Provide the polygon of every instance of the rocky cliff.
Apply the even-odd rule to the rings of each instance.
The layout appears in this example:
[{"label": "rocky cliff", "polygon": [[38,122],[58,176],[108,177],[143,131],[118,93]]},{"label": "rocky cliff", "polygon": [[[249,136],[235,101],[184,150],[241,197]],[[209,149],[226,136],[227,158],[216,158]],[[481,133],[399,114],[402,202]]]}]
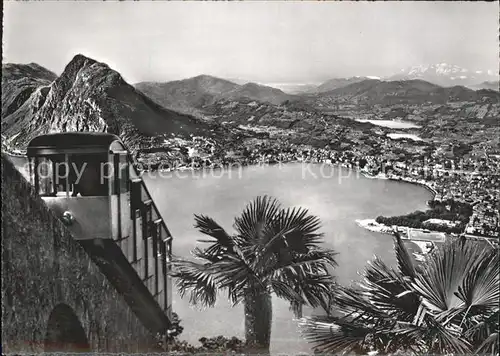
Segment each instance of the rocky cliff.
[{"label": "rocky cliff", "polygon": [[133,150],[152,137],[163,135],[173,136],[206,135],[212,134],[210,126],[194,117],[163,108],[125,82],[121,75],[104,64],[81,55],[76,55],[66,67],[60,76],[56,78],[54,74],[35,65],[21,66],[6,65],[2,67],[3,78],[2,83],[2,133],[5,139],[9,139],[10,147],[23,149],[32,138],[38,135],[51,132],[88,131],[116,133]]},{"label": "rocky cliff", "polygon": [[[25,65],[19,64],[8,64],[2,65],[2,117],[6,117],[16,111],[37,89],[49,86],[51,82],[57,78],[56,74],[34,63]],[[48,88],[43,90],[47,91]]]}]

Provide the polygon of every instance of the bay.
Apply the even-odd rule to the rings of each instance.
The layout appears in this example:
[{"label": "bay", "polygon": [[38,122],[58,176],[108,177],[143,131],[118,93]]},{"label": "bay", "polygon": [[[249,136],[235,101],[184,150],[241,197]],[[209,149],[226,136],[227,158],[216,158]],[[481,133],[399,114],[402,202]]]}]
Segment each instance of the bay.
[{"label": "bay", "polygon": [[[377,255],[390,264],[394,264],[393,241],[391,236],[368,231],[358,226],[354,220],[373,218],[379,215],[399,215],[426,208],[426,201],[432,198],[432,194],[422,187],[402,182],[387,180],[367,179],[355,171],[332,166],[294,163],[274,166],[254,166],[228,170],[168,172],[147,174],[143,177],[161,213],[174,237],[173,248],[177,256],[190,257],[190,250],[197,246],[197,240],[205,237],[194,228],[194,214],[203,214],[212,217],[229,232],[233,232],[232,225],[234,217],[240,214],[247,203],[257,196],[266,194],[277,198],[285,206],[302,206],[321,219],[325,244],[338,252],[337,260],[339,267],[334,271],[338,282],[346,285],[358,279],[367,262]],[[185,329],[180,338],[198,346],[198,338],[222,335],[244,338],[244,318],[242,306],[232,307],[222,294],[215,307],[202,310],[190,306],[188,296],[181,298],[174,287],[173,310],[178,313]],[[271,352],[275,354],[282,353],[294,354],[311,351],[310,345],[302,339],[287,303],[274,297],[273,302],[273,319]],[[310,315],[316,311],[306,309],[303,315]]]}]

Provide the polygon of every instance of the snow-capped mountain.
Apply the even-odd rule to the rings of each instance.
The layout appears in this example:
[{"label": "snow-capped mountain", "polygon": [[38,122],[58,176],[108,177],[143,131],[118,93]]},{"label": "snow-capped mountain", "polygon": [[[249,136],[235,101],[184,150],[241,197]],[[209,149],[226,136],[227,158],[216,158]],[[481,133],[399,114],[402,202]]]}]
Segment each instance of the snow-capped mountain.
[{"label": "snow-capped mountain", "polygon": [[473,89],[475,90],[486,89],[491,90],[500,91],[500,81],[487,81],[489,82],[484,82],[474,86]]},{"label": "snow-capped mountain", "polygon": [[420,79],[442,86],[449,87],[459,85],[470,87],[474,87],[480,83],[490,81],[497,81],[499,78],[498,73],[496,73],[492,70],[471,70],[455,65],[444,63],[438,63],[440,64],[422,65],[414,66],[401,70],[399,73],[384,79],[389,80],[397,80]]}]

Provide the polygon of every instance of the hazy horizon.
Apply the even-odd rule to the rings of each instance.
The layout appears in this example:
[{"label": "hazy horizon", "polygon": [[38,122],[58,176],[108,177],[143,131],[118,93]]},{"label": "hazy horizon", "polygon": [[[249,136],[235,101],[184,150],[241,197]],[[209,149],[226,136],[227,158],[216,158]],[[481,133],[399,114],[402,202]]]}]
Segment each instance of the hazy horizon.
[{"label": "hazy horizon", "polygon": [[177,80],[204,74],[231,79],[249,80],[264,83],[318,83],[335,77],[372,76],[382,77],[394,74],[406,67],[439,63],[453,64],[472,70],[490,70],[498,74],[498,11],[496,3],[445,2],[173,2],[14,2],[4,2],[3,63],[36,63],[60,74],[68,62],[79,53],[105,63],[122,74],[128,82]]}]

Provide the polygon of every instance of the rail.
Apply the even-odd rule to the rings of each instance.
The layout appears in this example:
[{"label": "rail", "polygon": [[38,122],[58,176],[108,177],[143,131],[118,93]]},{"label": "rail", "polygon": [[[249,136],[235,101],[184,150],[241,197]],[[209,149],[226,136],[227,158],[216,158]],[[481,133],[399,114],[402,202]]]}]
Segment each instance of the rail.
[{"label": "rail", "polygon": [[[151,200],[151,205],[154,210],[155,214],[158,216],[162,216],[156,204],[152,198],[152,197],[147,186],[142,178],[140,178],[143,183],[142,185],[145,193],[146,193],[148,200]],[[128,150],[127,152],[127,158],[130,166],[133,170],[137,177],[141,177],[141,175],[138,171],[134,165],[134,160],[132,156]],[[162,228],[166,231],[167,237],[166,241],[167,240],[171,241],[173,238],[163,218],[161,222]]]}]

